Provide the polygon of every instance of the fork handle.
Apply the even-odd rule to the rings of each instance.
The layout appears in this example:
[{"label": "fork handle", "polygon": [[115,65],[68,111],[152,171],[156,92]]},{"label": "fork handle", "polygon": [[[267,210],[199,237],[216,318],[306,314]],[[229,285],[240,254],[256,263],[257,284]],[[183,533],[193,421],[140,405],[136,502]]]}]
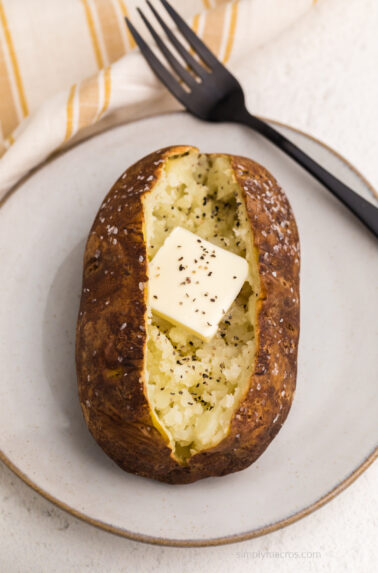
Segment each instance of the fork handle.
[{"label": "fork handle", "polygon": [[245,110],[238,122],[251,127],[274,144],[293,159],[322,184],[348,208],[360,219],[377,238],[378,236],[378,208],[355,192],[330,173],[304,152],[284,136],[264,121],[250,114]]}]

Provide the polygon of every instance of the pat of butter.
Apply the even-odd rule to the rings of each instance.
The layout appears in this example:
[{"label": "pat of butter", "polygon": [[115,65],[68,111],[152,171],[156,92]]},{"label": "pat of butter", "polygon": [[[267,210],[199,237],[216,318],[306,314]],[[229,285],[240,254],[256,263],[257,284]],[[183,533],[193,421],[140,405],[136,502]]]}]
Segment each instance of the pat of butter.
[{"label": "pat of butter", "polygon": [[239,293],[248,275],[248,264],[245,259],[212,243],[181,227],[176,227],[167,238],[151,262],[149,268],[149,300],[153,311],[174,324],[181,325],[202,339],[208,341],[215,335],[220,321]]}]

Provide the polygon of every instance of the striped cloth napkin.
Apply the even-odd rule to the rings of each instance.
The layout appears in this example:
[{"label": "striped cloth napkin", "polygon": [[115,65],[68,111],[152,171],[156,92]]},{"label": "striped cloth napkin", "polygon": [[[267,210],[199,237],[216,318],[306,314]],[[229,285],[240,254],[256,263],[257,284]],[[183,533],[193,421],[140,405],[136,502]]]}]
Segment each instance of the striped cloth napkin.
[{"label": "striped cloth napkin", "polygon": [[[146,4],[140,0],[0,0],[0,199],[26,174],[53,153],[72,143],[118,123],[179,108],[179,106],[155,78],[138,51],[124,23],[124,17],[128,15],[148,38],[135,7]],[[219,58],[234,70],[239,58],[276,35],[281,30],[293,22],[314,4],[313,0],[171,0],[174,5]],[[167,15],[159,2],[155,1],[155,5],[166,18]]]}]

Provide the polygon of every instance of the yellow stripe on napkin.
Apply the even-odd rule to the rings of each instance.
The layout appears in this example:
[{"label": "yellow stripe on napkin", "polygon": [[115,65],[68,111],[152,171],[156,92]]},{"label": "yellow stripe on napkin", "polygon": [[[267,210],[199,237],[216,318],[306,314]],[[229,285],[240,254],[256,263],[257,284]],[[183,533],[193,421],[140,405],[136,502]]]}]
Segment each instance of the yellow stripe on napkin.
[{"label": "yellow stripe on napkin", "polygon": [[111,63],[120,58],[125,53],[125,49],[120,28],[120,21],[113,5],[110,1],[106,2],[102,0],[93,0],[94,5],[97,12],[99,22],[107,58],[107,64]]},{"label": "yellow stripe on napkin", "polygon": [[1,93],[0,102],[0,120],[4,137],[8,136],[17,125],[19,121],[16,104],[14,99],[14,95],[11,84],[5,59],[5,55],[0,44],[0,95]]},{"label": "yellow stripe on napkin", "polygon": [[74,105],[74,101],[76,89],[76,83],[71,88],[69,94],[66,107],[66,131],[64,141],[67,141],[71,136],[73,132],[73,125]]},{"label": "yellow stripe on napkin", "polygon": [[83,81],[80,85],[79,92],[79,112],[78,129],[91,125],[97,117],[99,105],[99,94],[98,77],[97,75]]},{"label": "yellow stripe on napkin", "polygon": [[10,30],[8,24],[3,4],[4,3],[0,0],[0,20],[2,28],[3,28],[4,36],[10,59],[11,63],[12,71],[18,94],[19,102],[22,112],[23,117],[26,117],[28,114],[28,107],[23,84],[16,54],[14,47],[12,38]]},{"label": "yellow stripe on napkin", "polygon": [[[134,49],[136,45],[135,41],[128,28],[125,22],[127,36],[130,48],[130,49]],[[124,18],[129,17],[129,13],[125,3],[124,0],[118,0],[122,13]]]},{"label": "yellow stripe on napkin", "polygon": [[81,0],[84,7],[86,17],[90,35],[92,42],[94,52],[98,68],[98,69],[102,69],[104,65],[104,62],[100,47],[96,29],[91,11],[87,0]]},{"label": "yellow stripe on napkin", "polygon": [[232,51],[233,44],[235,33],[237,22],[238,8],[239,0],[234,0],[231,7],[231,16],[230,20],[228,38],[227,42],[224,56],[223,61],[225,63],[228,61]]},{"label": "yellow stripe on napkin", "polygon": [[225,6],[220,6],[213,10],[205,13],[203,17],[204,17],[205,21],[203,29],[202,38],[208,47],[219,57],[220,50],[222,43],[224,28],[225,19],[225,15],[226,11]]},{"label": "yellow stripe on napkin", "polygon": [[111,92],[111,69],[112,68],[109,67],[105,68],[103,76],[104,76],[104,102],[100,112],[98,116],[98,119],[100,119],[107,109],[109,105]]}]

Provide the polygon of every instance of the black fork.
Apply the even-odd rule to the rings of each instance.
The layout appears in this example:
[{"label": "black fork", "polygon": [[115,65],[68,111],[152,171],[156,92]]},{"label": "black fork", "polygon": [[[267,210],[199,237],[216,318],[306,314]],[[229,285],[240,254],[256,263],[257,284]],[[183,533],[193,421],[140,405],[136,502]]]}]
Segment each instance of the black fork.
[{"label": "black fork", "polygon": [[378,237],[378,208],[355,192],[330,173],[284,136],[262,120],[248,112],[242,88],[238,81],[197,36],[176,11],[166,0],[160,0],[182,35],[199,59],[195,58],[170,29],[151,3],[147,0],[148,5],[171,43],[187,66],[182,64],[163,40],[141,10],[137,9],[160,50],[176,75],[163,65],[127,17],[126,20],[128,27],[147,62],[153,71],[175,97],[194,115],[204,120],[216,122],[226,121],[247,125],[265,137],[293,159],[321,183],[347,207]]}]

